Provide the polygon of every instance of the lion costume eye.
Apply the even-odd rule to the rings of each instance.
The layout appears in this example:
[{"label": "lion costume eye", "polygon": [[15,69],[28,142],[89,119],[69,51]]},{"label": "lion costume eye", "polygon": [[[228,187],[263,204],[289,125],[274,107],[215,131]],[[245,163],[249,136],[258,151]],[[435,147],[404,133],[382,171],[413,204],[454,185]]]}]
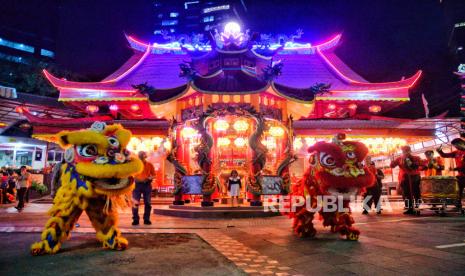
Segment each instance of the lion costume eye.
[{"label": "lion costume eye", "polygon": [[347,158],[351,159],[355,159],[356,157],[356,156],[355,152],[351,151],[346,153]]},{"label": "lion costume eye", "polygon": [[77,147],[77,151],[80,156],[87,157],[93,157],[98,155],[98,151],[96,145],[90,144],[85,144],[83,145],[78,145]]},{"label": "lion costume eye", "polygon": [[329,154],[322,152],[320,154],[320,163],[325,166],[328,167],[334,167],[336,164],[336,160]]},{"label": "lion costume eye", "polygon": [[114,137],[110,137],[109,136],[108,141],[111,147],[118,148],[120,144],[118,140],[119,139],[117,139]]}]

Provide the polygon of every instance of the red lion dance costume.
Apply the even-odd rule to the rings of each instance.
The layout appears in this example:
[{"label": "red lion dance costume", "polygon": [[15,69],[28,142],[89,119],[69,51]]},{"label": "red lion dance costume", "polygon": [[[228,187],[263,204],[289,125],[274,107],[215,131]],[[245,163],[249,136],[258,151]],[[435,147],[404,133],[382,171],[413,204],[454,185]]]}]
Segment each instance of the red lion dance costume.
[{"label": "red lion dance costume", "polygon": [[[358,240],[360,231],[353,226],[354,220],[349,209],[350,197],[351,197],[363,192],[365,188],[374,184],[375,179],[372,173],[361,165],[368,152],[368,148],[362,143],[354,141],[342,141],[335,138],[332,143],[324,142],[318,142],[308,149],[310,156],[309,160],[310,166],[306,172],[302,180],[292,187],[291,196],[302,196],[310,200],[312,209],[317,210],[317,196],[322,196],[329,195],[336,196],[338,201],[342,199],[342,205],[348,211],[340,212],[338,210],[331,212],[324,212],[324,204],[319,212],[325,226],[330,226],[333,233],[339,233],[344,236],[349,240]],[[293,229],[296,234],[301,237],[315,237],[316,231],[312,223],[316,211],[308,211],[306,206],[296,206],[295,213],[293,212],[289,215],[294,219],[293,224]]]}]

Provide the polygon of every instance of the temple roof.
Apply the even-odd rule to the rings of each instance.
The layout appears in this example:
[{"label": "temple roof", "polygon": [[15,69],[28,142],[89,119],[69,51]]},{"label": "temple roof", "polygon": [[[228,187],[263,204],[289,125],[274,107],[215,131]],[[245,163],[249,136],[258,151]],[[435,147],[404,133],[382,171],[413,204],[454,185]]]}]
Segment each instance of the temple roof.
[{"label": "temple roof", "polygon": [[[149,44],[141,42],[131,37],[126,37],[134,52],[130,59],[111,75],[99,82],[75,82],[57,78],[44,70],[44,74],[51,83],[60,90],[60,101],[129,100],[146,100],[147,96],[138,92],[133,86],[144,83],[154,88],[158,96],[151,95],[151,101],[173,99],[182,96],[189,86],[203,93],[255,93],[263,91],[270,87],[278,94],[292,100],[307,102],[314,100],[315,98],[310,88],[317,83],[331,84],[330,93],[316,96],[316,100],[391,101],[409,101],[409,89],[415,85],[421,75],[421,71],[408,78],[393,82],[373,83],[367,81],[355,72],[336,56],[334,50],[342,36],[338,35],[326,42],[315,46],[288,42],[283,45],[249,45],[247,51],[223,51],[215,45],[196,45],[173,42],[165,44]],[[265,65],[273,66],[277,61],[283,64],[280,75],[272,79],[263,79]],[[180,67],[182,63],[191,65],[196,75],[190,78],[180,76]],[[240,64],[235,67],[226,62],[226,55],[238,59]],[[251,64],[249,68],[243,64]]]}]

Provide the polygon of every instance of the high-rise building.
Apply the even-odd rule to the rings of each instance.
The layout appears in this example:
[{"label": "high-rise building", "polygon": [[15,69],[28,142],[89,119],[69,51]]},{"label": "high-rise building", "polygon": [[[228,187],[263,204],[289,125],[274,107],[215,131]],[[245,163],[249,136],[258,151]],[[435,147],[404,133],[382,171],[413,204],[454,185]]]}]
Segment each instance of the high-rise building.
[{"label": "high-rise building", "polygon": [[[21,4],[16,1],[7,1],[2,2],[2,15],[0,18],[0,60],[18,63],[27,64],[34,60],[45,62],[49,62],[55,58],[55,50],[58,7],[56,0],[38,1],[31,1],[28,5],[35,5],[34,9],[25,10],[21,8]],[[35,11],[29,14],[28,11]]]},{"label": "high-rise building", "polygon": [[441,2],[444,13],[445,23],[448,29],[449,33],[449,48],[456,60],[457,65],[465,63],[465,5],[463,5],[463,1],[445,0]]},{"label": "high-rise building", "polygon": [[247,12],[247,8],[244,0],[220,0],[216,1],[210,0],[198,0],[174,1],[162,0],[154,2],[157,21],[154,32],[155,35],[160,35],[172,33],[181,34],[187,34],[208,32],[215,29],[220,29],[227,21],[235,21],[244,25],[245,16]]},{"label": "high-rise building", "polygon": [[450,44],[451,50],[455,52],[454,53],[456,56],[458,63],[463,64],[465,64],[465,17],[464,20],[459,22],[455,23],[453,28],[450,40]]}]

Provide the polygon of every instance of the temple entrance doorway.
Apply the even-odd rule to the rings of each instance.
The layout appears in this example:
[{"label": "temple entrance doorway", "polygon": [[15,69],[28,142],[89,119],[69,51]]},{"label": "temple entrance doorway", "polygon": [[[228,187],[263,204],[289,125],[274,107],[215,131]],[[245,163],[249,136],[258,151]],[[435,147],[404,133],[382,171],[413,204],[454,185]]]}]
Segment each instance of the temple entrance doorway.
[{"label": "temple entrance doorway", "polygon": [[245,180],[250,170],[252,154],[249,144],[249,136],[253,133],[255,126],[254,120],[248,117],[229,115],[221,118],[216,118],[212,120],[213,131],[211,132],[213,139],[212,157],[213,165],[212,169],[214,174],[218,176],[220,183],[220,191],[222,198],[229,198],[227,185],[229,176],[233,170],[237,171],[242,181],[241,198],[245,198]]}]

